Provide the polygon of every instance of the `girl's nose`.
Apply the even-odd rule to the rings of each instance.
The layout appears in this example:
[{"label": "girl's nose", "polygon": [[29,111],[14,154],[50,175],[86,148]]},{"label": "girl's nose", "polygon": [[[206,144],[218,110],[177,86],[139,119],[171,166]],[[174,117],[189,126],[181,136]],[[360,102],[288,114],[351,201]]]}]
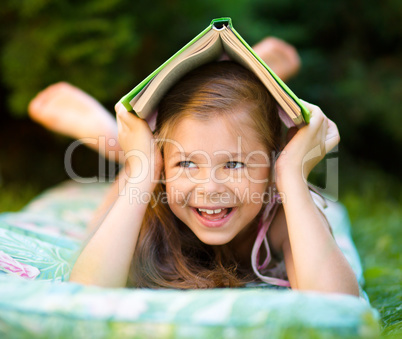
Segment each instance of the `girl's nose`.
[{"label": "girl's nose", "polygon": [[200,169],[198,174],[195,178],[196,187],[206,193],[211,193],[209,194],[218,193],[222,193],[226,191],[225,184],[226,182],[222,176],[216,168],[206,167]]}]

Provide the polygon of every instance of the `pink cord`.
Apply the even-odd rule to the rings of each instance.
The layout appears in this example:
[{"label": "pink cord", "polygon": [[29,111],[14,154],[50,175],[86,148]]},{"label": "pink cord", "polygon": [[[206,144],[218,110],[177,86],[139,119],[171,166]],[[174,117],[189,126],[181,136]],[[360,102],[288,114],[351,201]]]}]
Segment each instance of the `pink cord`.
[{"label": "pink cord", "polygon": [[[253,246],[251,257],[253,270],[257,277],[264,282],[274,285],[290,287],[289,281],[277,278],[270,277],[262,275],[259,270],[267,268],[271,260],[271,253],[269,247],[268,241],[266,235],[276,213],[279,206],[280,200],[280,196],[276,193],[274,197],[267,205],[258,227],[258,232],[257,237]],[[263,242],[267,253],[267,255],[263,263],[259,266],[260,252],[261,246]]]}]

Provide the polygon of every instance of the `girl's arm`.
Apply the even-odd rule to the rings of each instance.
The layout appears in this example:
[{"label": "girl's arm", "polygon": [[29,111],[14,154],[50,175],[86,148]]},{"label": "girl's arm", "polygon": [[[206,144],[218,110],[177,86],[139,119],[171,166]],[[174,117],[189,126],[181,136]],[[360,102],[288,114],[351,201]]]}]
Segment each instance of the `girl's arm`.
[{"label": "girl's arm", "polygon": [[306,179],[312,169],[339,141],[339,135],[336,125],[326,117],[318,107],[305,103],[308,108],[312,111],[310,124],[300,129],[294,136],[283,151],[276,164],[277,184],[278,189],[284,198],[283,205],[286,219],[288,236],[282,246],[289,278],[292,288],[325,292],[335,292],[359,295],[359,290],[357,280],[350,266],[331,234],[326,220],[314,203],[307,185]]},{"label": "girl's arm", "polygon": [[[152,134],[146,122],[127,112],[123,107],[116,107],[119,132],[119,143],[125,152],[128,165],[130,170],[124,184],[119,191],[119,196],[98,228],[81,253],[74,266],[69,281],[106,287],[125,287],[131,262],[135,249],[140,229],[149,199],[141,199],[141,194],[152,193],[155,187],[155,178],[159,179],[161,166],[161,156],[158,150],[152,146]],[[151,177],[150,165],[152,156],[155,160],[155,166]]]}]

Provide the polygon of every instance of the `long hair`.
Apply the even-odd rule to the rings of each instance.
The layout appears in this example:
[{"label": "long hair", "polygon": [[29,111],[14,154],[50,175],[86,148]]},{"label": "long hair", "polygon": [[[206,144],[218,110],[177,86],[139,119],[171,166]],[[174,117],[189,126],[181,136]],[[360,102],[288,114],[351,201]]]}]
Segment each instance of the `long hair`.
[{"label": "long hair", "polygon": [[[251,267],[241,267],[229,244],[217,246],[206,245],[197,238],[195,234],[174,215],[165,199],[166,189],[164,184],[158,183],[155,189],[152,200],[148,206],[141,228],[129,275],[128,285],[136,287],[161,288],[178,288],[182,289],[197,288],[238,287],[253,279]],[[236,120],[236,110],[246,109],[250,119],[246,119],[258,135],[260,143],[266,146],[268,156],[279,150],[281,125],[277,112],[276,103],[265,87],[254,74],[234,62],[225,61],[207,64],[187,74],[167,93],[159,105],[156,126],[154,133],[158,140],[162,140],[159,145],[162,155],[164,146],[163,140],[167,139],[180,120],[190,116],[197,119],[206,120],[212,117],[226,115],[232,122]],[[256,226],[251,232],[250,236],[256,237],[257,231]],[[241,125],[234,122],[233,126],[241,129]]]}]

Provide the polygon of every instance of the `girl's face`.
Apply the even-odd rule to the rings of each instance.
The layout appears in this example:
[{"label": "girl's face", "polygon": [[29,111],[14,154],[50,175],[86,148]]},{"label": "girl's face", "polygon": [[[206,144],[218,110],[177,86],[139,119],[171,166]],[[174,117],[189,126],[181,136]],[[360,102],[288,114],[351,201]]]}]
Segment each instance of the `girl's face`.
[{"label": "girl's face", "polygon": [[[210,245],[222,245],[228,243],[242,231],[252,224],[267,198],[266,192],[269,174],[269,162],[266,148],[258,139],[255,131],[245,123],[248,118],[247,113],[241,111],[232,113],[236,116],[235,122],[224,117],[216,117],[206,121],[198,120],[194,118],[184,118],[171,132],[170,137],[164,149],[166,188],[170,208],[177,217],[190,228],[201,241]],[[241,128],[233,129],[234,124],[240,124]]]}]

